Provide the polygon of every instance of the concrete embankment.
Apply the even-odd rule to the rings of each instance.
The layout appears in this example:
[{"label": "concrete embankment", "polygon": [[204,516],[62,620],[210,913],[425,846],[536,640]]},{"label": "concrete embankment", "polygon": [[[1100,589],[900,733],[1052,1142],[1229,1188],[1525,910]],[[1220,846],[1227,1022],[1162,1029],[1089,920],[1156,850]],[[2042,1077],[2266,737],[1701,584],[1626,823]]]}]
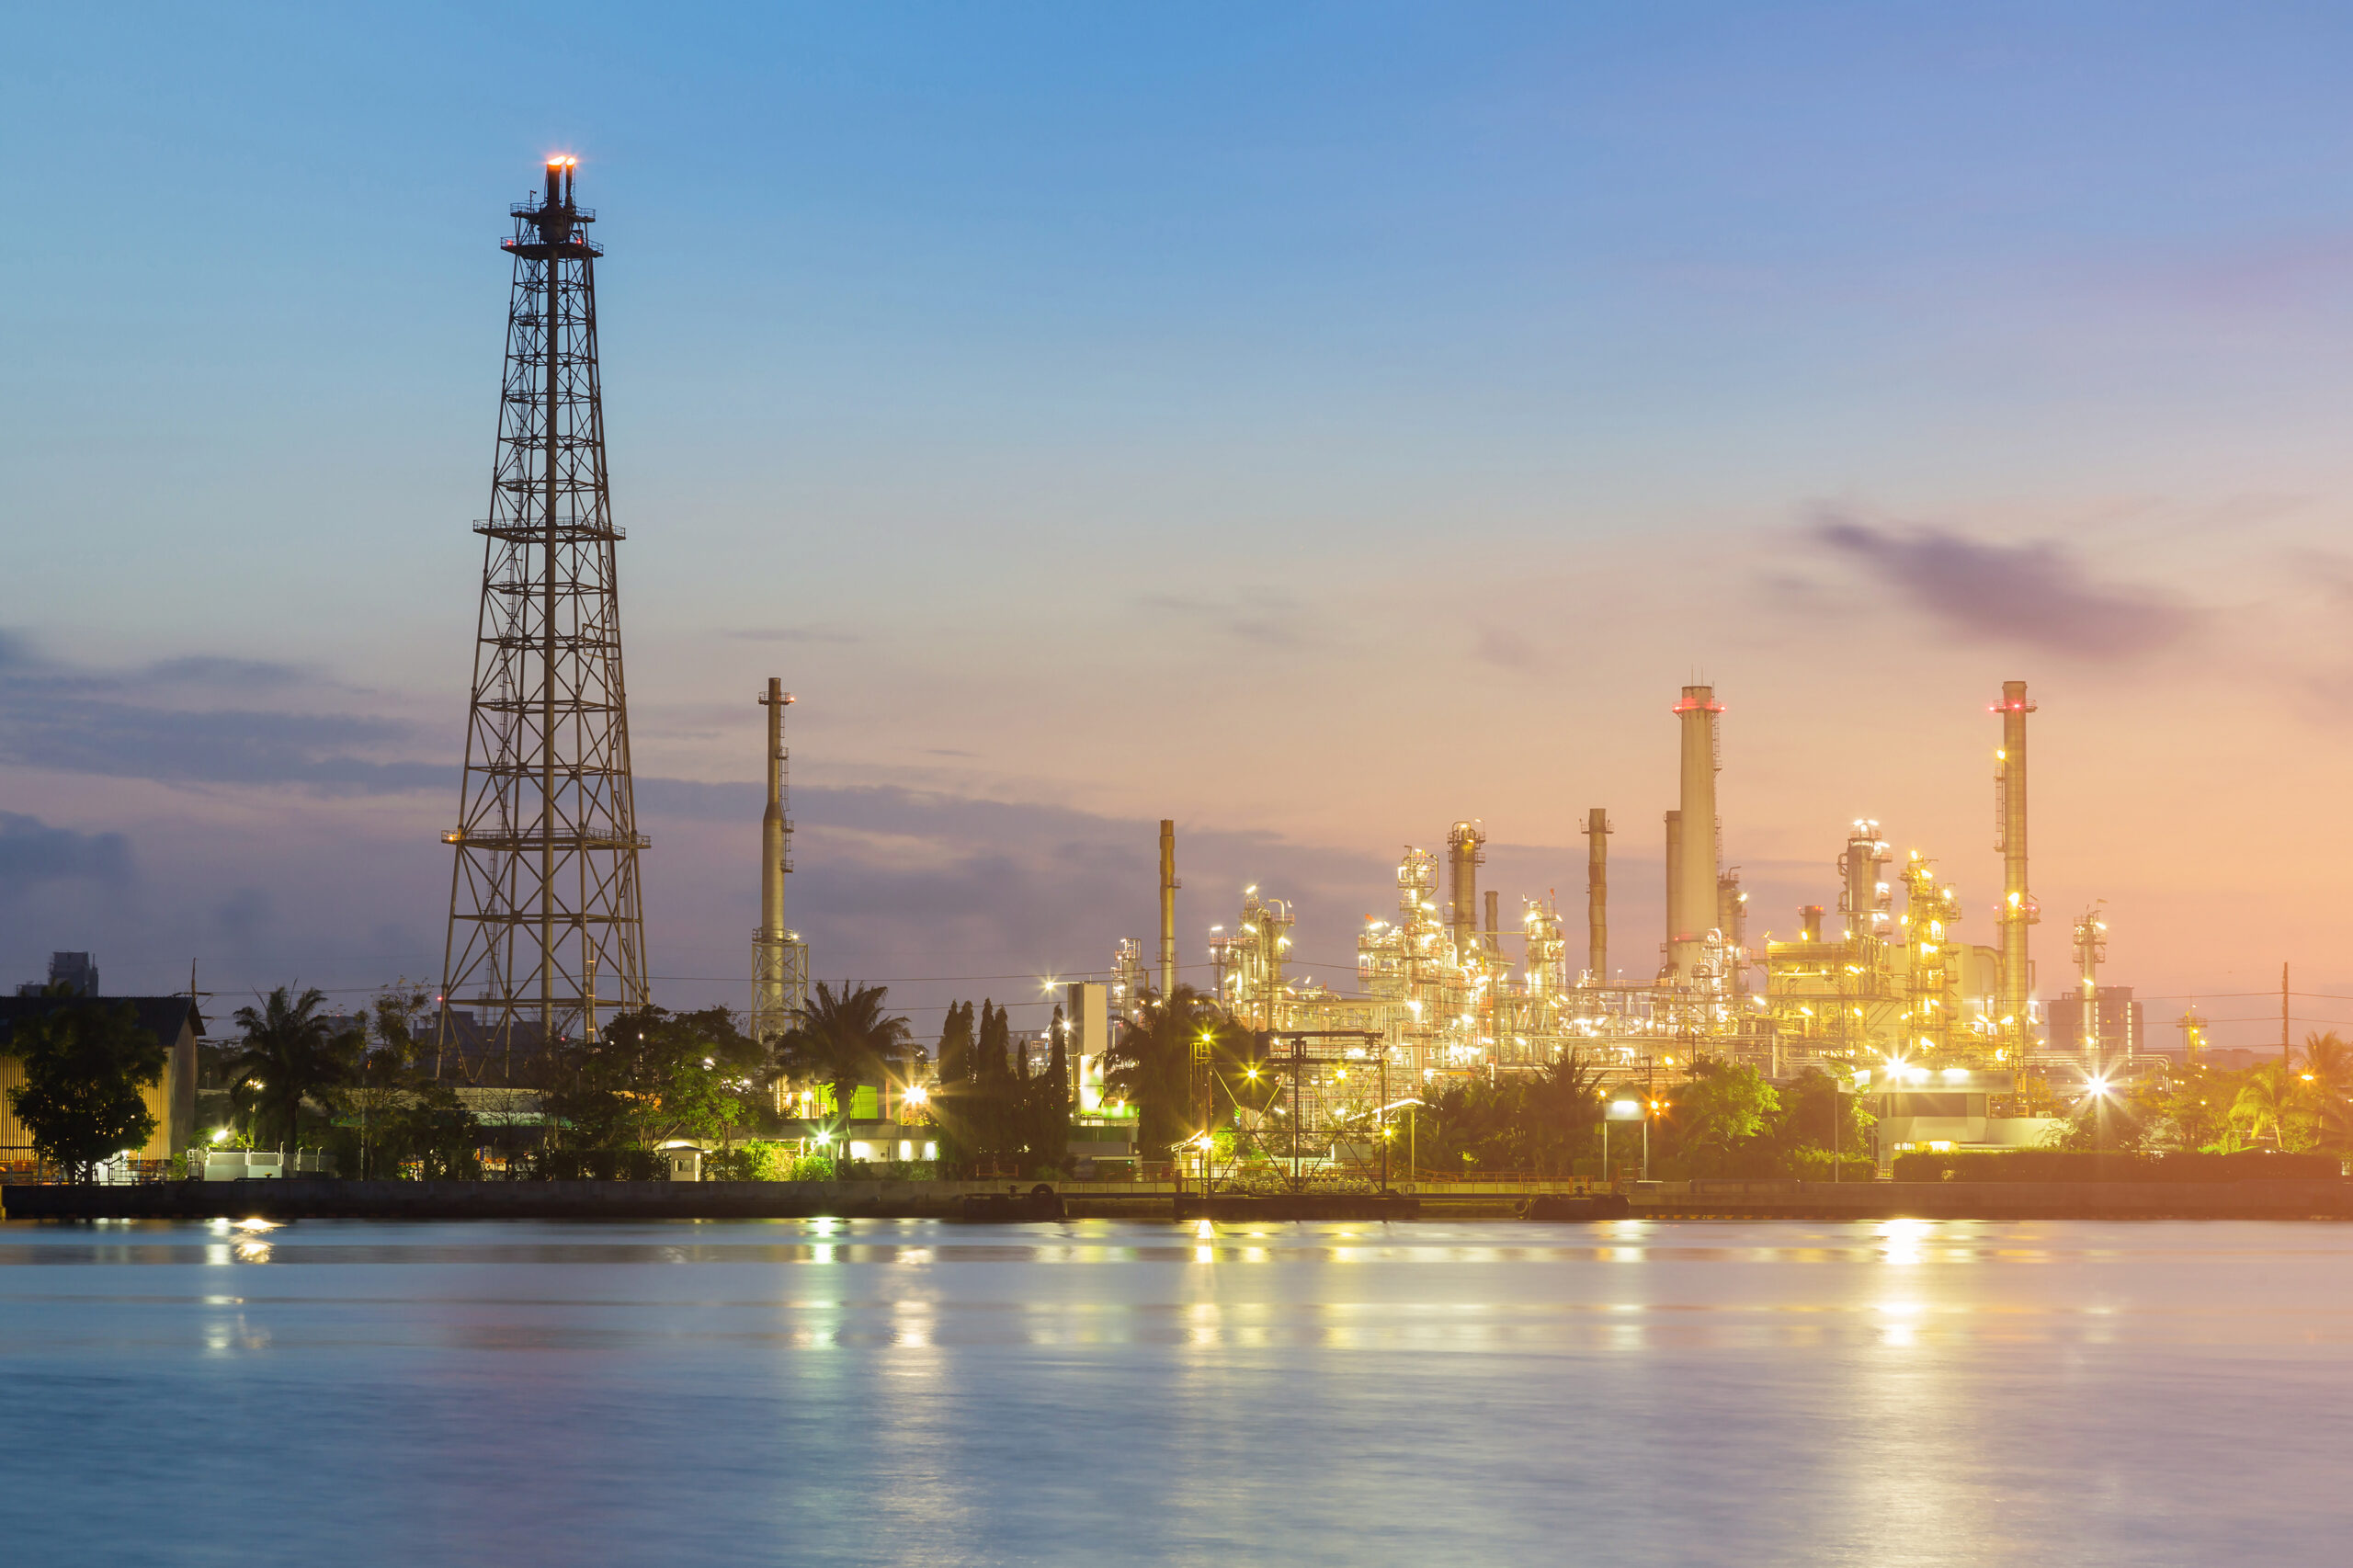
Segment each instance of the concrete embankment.
[{"label": "concrete embankment", "polygon": [[2353,1219],[2353,1179],[2195,1183],[2157,1181],[1859,1183],[1847,1184],[1729,1180],[1637,1184],[1631,1199],[1634,1215],[1644,1218],[1954,1219]]},{"label": "concrete embankment", "polygon": [[183,1182],[115,1187],[10,1186],[0,1189],[0,1209],[12,1220],[320,1218],[594,1220],[806,1218],[917,1218],[982,1221],[1106,1218],[1245,1221],[1523,1219],[1567,1222],[1615,1219],[2260,1219],[2353,1218],[2353,1180],[2018,1183],[1825,1183],[1720,1181],[1640,1184],[1631,1197],[1441,1187],[1411,1194],[1200,1195],[1150,1184],[922,1182],[361,1182],[289,1178],[234,1182]]},{"label": "concrete embankment", "polygon": [[1084,1184],[1063,1184],[1037,1196],[1034,1184],[1020,1184],[1011,1195],[1006,1183],[849,1181],[830,1183],[616,1181],[377,1182],[287,1178],[230,1182],[188,1181],[118,1187],[9,1186],[0,1189],[0,1206],[9,1219],[255,1219],[355,1218],[435,1220],[469,1219],[719,1219],[829,1217],[964,1218],[968,1208],[995,1210],[994,1218],[1051,1218],[1087,1203],[1089,1210],[1158,1207],[1163,1218],[1170,1212],[1170,1191],[1132,1185],[1098,1190]]},{"label": "concrete embankment", "polygon": [[927,1182],[358,1182],[301,1178],[85,1187],[38,1185],[0,1187],[0,1208],[11,1219],[568,1219],[923,1218],[982,1221],[1101,1218],[1253,1221],[1535,1218],[1560,1221],[1619,1218],[1630,1212],[1623,1197],[1447,1187],[1423,1194],[1220,1194],[1208,1199],[1162,1184]]}]

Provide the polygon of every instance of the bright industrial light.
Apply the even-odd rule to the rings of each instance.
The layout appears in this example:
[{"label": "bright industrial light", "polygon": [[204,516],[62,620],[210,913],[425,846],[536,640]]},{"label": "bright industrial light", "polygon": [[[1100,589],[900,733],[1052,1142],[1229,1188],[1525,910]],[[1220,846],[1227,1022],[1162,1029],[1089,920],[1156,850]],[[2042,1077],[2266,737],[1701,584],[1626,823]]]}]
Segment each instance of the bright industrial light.
[{"label": "bright industrial light", "polygon": [[2109,1081],[2104,1076],[2095,1076],[2087,1081],[2086,1091],[2087,1095],[2105,1096],[2109,1090]]},{"label": "bright industrial light", "polygon": [[922,1105],[927,1102],[928,1090],[926,1085],[920,1084],[908,1085],[904,1097],[907,1103],[914,1105]]}]

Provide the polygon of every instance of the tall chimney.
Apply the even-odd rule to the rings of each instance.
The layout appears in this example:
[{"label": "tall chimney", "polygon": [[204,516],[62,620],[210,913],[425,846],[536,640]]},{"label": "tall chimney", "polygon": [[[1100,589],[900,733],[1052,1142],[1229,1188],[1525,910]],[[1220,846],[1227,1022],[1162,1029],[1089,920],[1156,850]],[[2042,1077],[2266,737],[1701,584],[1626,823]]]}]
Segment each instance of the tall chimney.
[{"label": "tall chimney", "polygon": [[1593,985],[1607,985],[1607,838],[1611,832],[1605,808],[1590,808],[1585,828],[1588,840],[1588,968]]},{"label": "tall chimney", "polygon": [[754,1039],[767,1043],[792,1028],[792,1011],[805,1001],[805,950],[786,928],[786,876],[790,870],[790,822],[786,804],[788,753],[784,742],[784,711],[796,699],[783,690],[779,677],[770,677],[758,702],[767,709],[767,799],[762,823],[760,897],[761,915],[754,944],[754,994],[750,1029]]},{"label": "tall chimney", "polygon": [[1499,952],[1499,917],[1498,914],[1499,895],[1496,890],[1489,889],[1484,892],[1484,946],[1490,952]]},{"label": "tall chimney", "polygon": [[1716,782],[1716,719],[1724,708],[1714,699],[1711,686],[1686,686],[1673,710],[1680,720],[1680,852],[1677,858],[1677,891],[1670,957],[1676,981],[1691,984],[1704,953],[1704,937],[1715,920],[1718,889]]},{"label": "tall chimney", "polygon": [[1175,824],[1172,818],[1160,821],[1160,994],[1165,998],[1173,995],[1177,971],[1176,924],[1176,892],[1181,885],[1176,875],[1175,845]]},{"label": "tall chimney", "polygon": [[1477,819],[1453,823],[1449,837],[1452,937],[1456,962],[1469,964],[1478,946],[1477,922],[1478,913],[1477,866],[1483,862],[1483,846],[1487,839]]},{"label": "tall chimney", "polygon": [[2029,928],[2040,916],[2028,885],[2027,715],[2038,706],[2028,698],[2026,681],[2005,681],[2002,699],[1994,708],[2002,716],[2003,744],[1996,755],[1997,851],[2004,856],[2004,901],[1997,914],[2001,932],[2002,1033],[2010,1062],[2019,1062],[2029,1045]]}]

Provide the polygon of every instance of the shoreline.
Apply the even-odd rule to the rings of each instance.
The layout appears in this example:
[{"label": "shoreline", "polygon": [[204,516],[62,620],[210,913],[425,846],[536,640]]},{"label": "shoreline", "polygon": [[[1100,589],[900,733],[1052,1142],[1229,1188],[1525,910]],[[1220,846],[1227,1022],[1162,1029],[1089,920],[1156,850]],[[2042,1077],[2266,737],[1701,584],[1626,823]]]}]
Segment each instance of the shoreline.
[{"label": "shoreline", "polygon": [[2353,1219],[2353,1179],[2193,1183],[2131,1182],[1824,1183],[1726,1180],[1640,1183],[1631,1194],[1576,1194],[1564,1184],[1470,1187],[1361,1194],[1210,1195],[1151,1184],[931,1182],[371,1182],[286,1178],[232,1182],[185,1181],[129,1186],[14,1185],[0,1187],[0,1215],[9,1220],[411,1219],[931,1219],[978,1222],[1106,1218],[1222,1221],[1523,1219],[1557,1223],[1616,1220],[2166,1219],[2255,1220]]}]

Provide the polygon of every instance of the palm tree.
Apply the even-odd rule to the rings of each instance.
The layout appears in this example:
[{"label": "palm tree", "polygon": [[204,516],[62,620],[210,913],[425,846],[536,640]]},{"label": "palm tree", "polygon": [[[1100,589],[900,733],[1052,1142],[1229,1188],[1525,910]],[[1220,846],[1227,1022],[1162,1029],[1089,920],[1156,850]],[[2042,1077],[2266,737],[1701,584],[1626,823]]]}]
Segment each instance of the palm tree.
[{"label": "palm tree", "polygon": [[2353,1120],[2353,1049],[2333,1031],[2309,1034],[2304,1045],[2302,1076],[2308,1084],[2313,1098],[2323,1116],[2341,1129]]},{"label": "palm tree", "polygon": [[[885,1014],[887,987],[844,985],[837,994],[822,982],[815,987],[815,998],[801,1007],[792,1028],[777,1043],[775,1072],[781,1075],[812,1079],[827,1085],[832,1090],[837,1128],[846,1128],[858,1085],[885,1076],[890,1060],[902,1054],[912,1035],[904,1017]],[[842,1154],[847,1157],[846,1133]]]},{"label": "palm tree", "polygon": [[1169,1147],[1193,1133],[1199,1108],[1192,1100],[1192,1061],[1195,1043],[1204,1032],[1219,1033],[1222,1017],[1212,999],[1182,982],[1165,995],[1151,993],[1142,999],[1137,1015],[1106,1051],[1105,1087],[1138,1108],[1138,1147],[1154,1158],[1166,1158]]},{"label": "palm tree", "polygon": [[276,1108],[282,1123],[281,1153],[291,1153],[298,1138],[301,1106],[307,1096],[335,1089],[352,1080],[362,1037],[357,1029],[339,1031],[318,1012],[325,1004],[324,994],[314,987],[291,999],[288,986],[273,989],[260,1008],[240,1007],[233,1017],[244,1035],[243,1047],[229,1059],[234,1090],[253,1095],[259,1103]]},{"label": "palm tree", "polygon": [[2254,1138],[2270,1132],[2282,1151],[2291,1148],[2290,1138],[2313,1125],[2313,1086],[2284,1062],[2272,1062],[2249,1070],[2230,1111],[2234,1120],[2245,1123]]}]

